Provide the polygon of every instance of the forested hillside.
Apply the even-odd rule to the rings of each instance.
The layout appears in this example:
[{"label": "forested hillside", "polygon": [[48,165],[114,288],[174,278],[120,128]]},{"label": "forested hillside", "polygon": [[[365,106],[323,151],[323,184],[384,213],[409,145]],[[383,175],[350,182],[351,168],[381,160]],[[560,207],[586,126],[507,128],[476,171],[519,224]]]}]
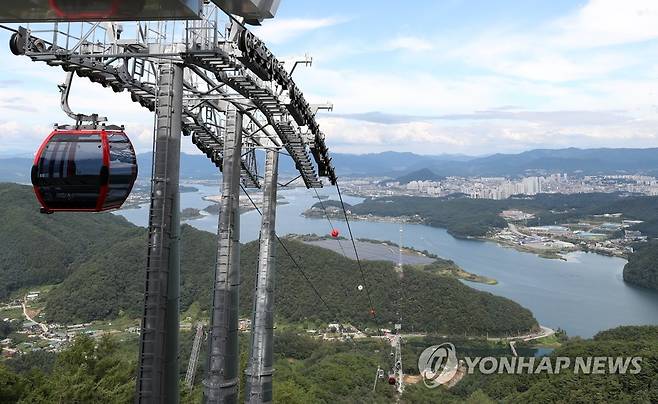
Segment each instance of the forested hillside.
[{"label": "forested hillside", "polygon": [[418,170],[409,173],[403,176],[397,178],[396,181],[402,184],[407,184],[413,181],[439,181],[444,179],[444,177],[437,175],[429,169],[426,168]]},{"label": "forested hillside", "polygon": [[63,281],[77,269],[81,263],[120,242],[124,239],[139,236],[143,232],[122,218],[110,215],[60,213],[51,215],[39,214],[39,206],[30,187],[13,184],[4,183],[0,185],[0,298],[4,298],[10,291],[26,286],[48,283],[57,283]]},{"label": "forested hillside", "polygon": [[[375,368],[390,366],[389,349],[385,342],[374,338],[349,342],[327,342],[289,332],[276,331],[274,349],[274,403],[385,403],[389,402],[412,403],[484,404],[491,403],[658,403],[658,326],[627,326],[601,332],[592,339],[584,340],[577,338],[567,341],[551,354],[554,364],[556,357],[569,357],[573,364],[576,357],[642,357],[639,374],[575,374],[572,367],[555,374],[480,374],[477,368],[473,374],[467,374],[455,387],[429,389],[421,382],[406,385],[405,393],[398,400],[392,387],[382,381],[372,390]],[[96,343],[87,336],[79,336],[71,347],[58,354],[35,352],[4,362],[0,361],[0,401],[25,403],[80,402],[127,403],[134,399],[137,345],[135,340],[121,341],[106,337]],[[458,359],[467,356],[511,356],[506,343],[494,344],[483,340],[449,339],[456,347]],[[405,374],[417,374],[418,355],[428,346],[447,341],[437,336],[430,336],[420,339],[406,340],[403,349]],[[201,359],[193,391],[181,388],[181,403],[200,403],[205,363]],[[192,337],[188,331],[181,336],[181,378],[187,365]],[[244,353],[248,347],[248,335],[240,334],[240,349]],[[534,354],[530,349],[518,347],[521,357]],[[246,365],[246,356],[242,355],[240,365],[242,374]],[[205,357],[205,342],[200,357]]]},{"label": "forested hillside", "polygon": [[503,207],[502,201],[498,201],[479,199],[473,199],[465,197],[454,197],[437,198],[399,196],[395,197],[385,197],[373,199],[367,199],[361,203],[352,206],[351,211],[355,214],[372,214],[378,216],[410,216],[419,215],[425,223],[431,226],[446,228],[451,235],[458,237],[476,237],[483,236],[493,228],[500,228],[506,226],[506,221],[497,215]]},{"label": "forested hillside", "polygon": [[623,276],[625,281],[641,286],[658,290],[658,241],[654,240],[648,244],[638,245],[634,253],[630,255],[628,262],[624,267]]},{"label": "forested hillside", "polygon": [[[3,243],[0,248],[3,259],[0,277],[7,290],[43,283],[60,283],[46,297],[46,316],[49,321],[72,323],[97,319],[112,319],[122,313],[137,318],[141,310],[144,277],[146,229],[137,227],[111,214],[64,214],[42,215],[38,213],[29,187],[3,184],[0,188],[0,210],[12,220],[4,220],[1,226],[13,225],[0,233],[5,238],[24,241],[17,243]],[[338,320],[354,322],[360,326],[388,326],[396,320],[397,290],[403,290],[401,312],[407,326],[413,330],[472,335],[514,333],[534,327],[537,323],[530,312],[508,299],[475,290],[456,280],[408,268],[401,285],[391,262],[364,262],[366,279],[377,314],[375,322],[370,317],[366,291],[358,291],[358,285],[363,284],[356,262],[328,250],[310,246],[291,240],[285,240],[286,245],[330,306],[324,307],[282,249],[277,247],[276,281],[276,316],[285,321],[319,320],[329,322]],[[196,301],[203,310],[209,306],[216,247],[214,235],[184,225],[182,233],[181,256],[181,308],[185,310]],[[243,246],[241,254],[242,281],[240,307],[242,315],[250,313],[257,257],[257,243],[253,242]]]},{"label": "forested hillside", "polygon": [[[570,340],[551,353],[554,364],[557,357],[569,357],[572,364],[576,357],[623,357],[641,357],[641,371],[637,374],[626,373],[622,374],[592,374],[574,373],[573,367],[556,374],[500,374],[482,375],[477,371],[472,375],[466,375],[462,381],[449,391],[440,388],[429,390],[421,384],[412,386],[407,389],[405,402],[412,403],[421,402],[462,403],[470,399],[472,403],[511,403],[515,404],[540,403],[658,403],[658,326],[625,326],[601,332],[591,339],[583,340],[576,338]],[[420,344],[418,352],[431,343],[437,342],[429,339],[424,344]],[[456,344],[458,353],[461,347]]]},{"label": "forested hillside", "polygon": [[[326,308],[318,299],[282,248],[277,249],[275,304],[277,317],[283,320],[297,322],[309,319],[329,322],[337,320],[350,321],[360,326],[375,325],[389,326],[396,318],[398,279],[391,262],[364,262],[372,298],[377,311],[377,319],[374,323],[368,314],[369,306],[365,291],[358,292],[358,285],[362,283],[357,263],[328,250],[284,239],[287,247],[330,306]],[[442,277],[409,268],[401,284],[404,296],[401,312],[407,326],[417,331],[430,331],[477,335],[514,333],[537,325],[530,312],[510,300],[472,289],[455,279]],[[131,316],[137,316],[141,309],[142,278],[145,253],[141,236],[117,244],[87,261],[67,279],[50,293],[47,299],[46,314],[49,320],[68,323],[115,317],[122,311]],[[214,236],[185,225],[182,234],[182,248],[181,261],[182,275],[181,308],[185,310],[196,301],[202,310],[209,309],[215,251]],[[241,315],[248,317],[252,309],[252,295],[257,262],[258,246],[255,241],[243,246],[241,252],[241,274],[240,307]]]}]

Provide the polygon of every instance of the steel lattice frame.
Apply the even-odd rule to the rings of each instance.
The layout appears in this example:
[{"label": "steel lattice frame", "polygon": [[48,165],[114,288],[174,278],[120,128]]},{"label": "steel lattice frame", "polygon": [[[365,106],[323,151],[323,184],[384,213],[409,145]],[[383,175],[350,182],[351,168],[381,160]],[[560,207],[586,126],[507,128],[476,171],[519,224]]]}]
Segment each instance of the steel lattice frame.
[{"label": "steel lattice frame", "polygon": [[[19,27],[11,42],[13,52],[87,78],[117,92],[128,91],[132,100],[151,111],[156,108],[158,66],[163,63],[182,64],[185,68],[184,83],[183,134],[191,137],[193,142],[217,167],[221,168],[226,105],[231,102],[244,116],[244,145],[242,168],[242,180],[245,186],[260,188],[254,155],[255,148],[284,148],[294,161],[307,188],[323,187],[319,177],[327,177],[332,184],[337,180],[324,139],[311,107],[282,64],[256,36],[234,19],[230,19],[213,4],[205,5],[201,20],[182,21],[131,22],[120,24],[111,22],[35,24],[27,28]],[[128,30],[135,32],[134,38],[126,39]],[[220,16],[227,17],[222,23]]]},{"label": "steel lattice frame", "polygon": [[[247,187],[262,187],[257,170],[255,149],[267,149],[268,160],[281,148],[292,158],[306,188],[322,187],[321,177],[327,177],[333,185],[337,179],[321,131],[315,119],[316,108],[310,106],[288,72],[263,43],[234,18],[220,23],[223,12],[211,3],[204,7],[200,20],[185,21],[129,22],[124,25],[114,22],[51,23],[17,28],[10,41],[11,52],[71,72],[119,92],[128,90],[132,100],[156,114],[151,204],[149,216],[149,244],[136,402],[177,402],[178,362],[177,358],[179,279],[179,204],[178,193],[180,133],[191,137],[193,143],[221,170],[230,167],[224,175],[235,190],[224,192],[231,202],[218,225],[235,229],[219,241],[214,293],[219,303],[213,301],[213,320],[211,324],[211,339],[221,337],[220,327],[232,333],[237,323],[237,285],[239,277],[239,234],[238,182]],[[204,383],[204,396],[209,402],[234,401],[238,395],[227,383],[237,379],[235,361],[229,363],[209,354],[209,362],[213,367]],[[271,372],[267,355],[256,355],[250,364],[251,402],[261,402],[271,395]],[[218,340],[209,350],[225,349],[224,355],[237,356],[237,338],[229,346]],[[276,164],[271,162],[265,178],[266,188],[276,187]],[[271,219],[262,225],[273,232],[276,197],[268,205]],[[226,245],[236,245],[237,251],[229,263],[219,258],[231,251]],[[271,332],[265,331],[262,343],[268,345],[271,353]],[[274,260],[263,263],[260,272],[269,273]],[[267,287],[256,286],[258,295],[268,293]],[[268,321],[260,321],[261,328],[271,330]],[[135,33],[134,38],[125,39],[129,30]],[[271,298],[264,310],[272,311]],[[235,218],[232,228],[228,216]],[[222,282],[224,274],[230,282]]]}]

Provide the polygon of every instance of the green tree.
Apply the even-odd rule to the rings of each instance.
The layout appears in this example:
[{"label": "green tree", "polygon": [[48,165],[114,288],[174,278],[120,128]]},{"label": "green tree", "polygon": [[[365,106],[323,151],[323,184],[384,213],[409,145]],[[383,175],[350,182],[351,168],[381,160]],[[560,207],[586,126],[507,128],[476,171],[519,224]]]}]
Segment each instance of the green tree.
[{"label": "green tree", "polygon": [[125,403],[131,401],[134,393],[134,376],[135,368],[134,363],[125,363],[118,353],[118,346],[115,341],[107,337],[102,338],[98,343],[86,336],[79,336],[69,348],[61,352],[50,376],[45,379],[33,384],[32,388],[21,401],[25,403],[89,403],[93,402],[112,403]]}]

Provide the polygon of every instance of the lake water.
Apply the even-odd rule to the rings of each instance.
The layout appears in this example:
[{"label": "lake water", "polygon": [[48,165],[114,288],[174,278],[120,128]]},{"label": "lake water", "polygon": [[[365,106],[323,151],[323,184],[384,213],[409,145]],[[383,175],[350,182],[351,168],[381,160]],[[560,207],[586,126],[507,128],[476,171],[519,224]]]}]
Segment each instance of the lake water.
[{"label": "lake water", "polygon": [[[403,244],[421,250],[427,250],[444,258],[451,259],[467,271],[495,278],[498,285],[486,285],[466,282],[469,286],[509,298],[530,309],[541,324],[553,328],[564,328],[570,336],[590,337],[599,331],[621,325],[658,324],[658,293],[631,286],[622,281],[624,259],[580,252],[568,254],[567,261],[541,258],[533,254],[521,252],[489,242],[456,239],[442,229],[422,225],[404,224]],[[299,188],[279,191],[289,204],[277,206],[277,234],[328,234],[331,229],[326,219],[304,218],[301,213],[317,201],[314,191]],[[399,224],[351,221],[354,237],[399,242]],[[200,189],[197,193],[181,193],[181,206],[202,209],[211,204],[201,197],[219,194],[219,188],[190,184]],[[257,239],[260,226],[260,217],[256,210],[241,214],[241,242]],[[148,205],[138,209],[123,210],[116,212],[139,226],[146,226],[148,219]],[[186,222],[201,230],[216,232],[218,218],[215,214]],[[348,234],[344,222],[334,220],[334,224],[344,236]],[[319,192],[336,200],[335,190],[324,189]],[[344,196],[345,203],[360,203],[361,198]]]}]

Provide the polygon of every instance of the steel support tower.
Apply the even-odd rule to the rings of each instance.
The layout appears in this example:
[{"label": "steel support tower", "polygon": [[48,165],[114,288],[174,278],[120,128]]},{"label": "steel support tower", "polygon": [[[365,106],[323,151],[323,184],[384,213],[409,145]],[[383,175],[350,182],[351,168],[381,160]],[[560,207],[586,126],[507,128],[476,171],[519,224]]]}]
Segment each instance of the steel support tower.
[{"label": "steel support tower", "polygon": [[401,354],[402,346],[401,348],[402,341],[402,337],[399,333],[395,335],[394,346],[395,351],[394,358],[394,371],[396,378],[396,391],[401,395],[404,391],[405,386],[404,383],[404,374],[402,366],[402,358]]},{"label": "steel support tower", "polygon": [[276,239],[275,228],[277,197],[278,163],[278,152],[273,150],[267,150],[266,155],[261,228],[260,233],[260,244],[257,273],[255,282],[254,301],[251,328],[251,341],[250,358],[245,371],[246,379],[245,403],[272,403],[273,349],[273,336],[274,320],[273,316],[274,296],[275,246]]},{"label": "steel support tower", "polygon": [[202,338],[204,333],[203,330],[203,324],[200,322],[197,324],[195,336],[194,338],[187,370],[185,378],[185,385],[190,391],[193,387],[199,356]]},{"label": "steel support tower", "polygon": [[[254,151],[261,148],[271,154],[281,150],[292,159],[301,183],[308,188],[323,187],[322,176],[335,185],[336,175],[316,114],[321,106],[310,104],[291,76],[292,70],[275,56],[244,24],[273,16],[279,1],[232,0],[178,0],[171,2],[168,15],[165,1],[159,4],[165,8],[147,7],[137,13],[129,11],[87,22],[52,14],[46,0],[35,2],[15,2],[0,13],[0,22],[22,22],[28,26],[0,26],[13,32],[9,44],[11,52],[89,80],[117,92],[128,92],[131,100],[156,114],[144,305],[135,401],[142,403],[177,402],[179,378],[178,360],[179,306],[179,198],[178,193],[181,134],[187,137],[223,174],[223,195],[214,283],[207,374],[204,380],[204,397],[207,402],[236,402],[239,382],[237,337],[239,270],[239,187],[261,188]],[[271,262],[259,266],[253,331],[261,335],[252,342],[252,357],[249,362],[249,401],[268,400],[271,390],[273,231],[263,232],[262,257],[269,255]],[[274,179],[265,199],[263,229],[269,217],[272,231],[276,204],[276,157],[268,156],[268,166]],[[158,5],[158,0],[147,0],[148,4]]]},{"label": "steel support tower", "polygon": [[210,336],[208,346],[208,357],[207,376],[204,382],[204,403],[236,403],[238,399],[239,381],[238,332],[238,318],[240,275],[239,213],[240,173],[242,142],[242,115],[232,106],[228,106],[224,147],[222,196],[219,215],[217,260],[215,269],[211,315]]},{"label": "steel support tower", "polygon": [[154,403],[159,402],[178,403],[178,340],[179,314],[179,282],[180,272],[179,249],[180,226],[179,217],[179,177],[183,83],[183,68],[179,65],[170,63],[160,65],[156,106],[156,127],[151,190],[151,205],[149,214],[148,249],[143,312],[136,391],[136,401]]}]

